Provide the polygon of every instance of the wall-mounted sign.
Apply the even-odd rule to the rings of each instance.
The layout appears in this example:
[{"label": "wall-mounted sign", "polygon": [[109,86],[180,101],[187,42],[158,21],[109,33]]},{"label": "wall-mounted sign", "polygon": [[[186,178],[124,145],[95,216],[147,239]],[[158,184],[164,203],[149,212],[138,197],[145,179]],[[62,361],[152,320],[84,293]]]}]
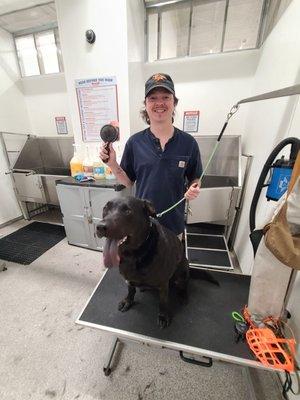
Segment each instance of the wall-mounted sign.
[{"label": "wall-mounted sign", "polygon": [[200,111],[186,111],[184,112],[183,125],[183,131],[192,133],[194,132],[198,132],[199,120]]},{"label": "wall-mounted sign", "polygon": [[112,121],[118,121],[117,83],[116,82],[116,77],[104,77],[102,78],[84,79],[76,80],[75,83],[80,117],[83,141],[100,141],[100,131],[103,125],[110,123]]},{"label": "wall-mounted sign", "polygon": [[62,117],[55,117],[55,120],[57,132],[59,134],[68,134],[66,119],[63,115]]}]

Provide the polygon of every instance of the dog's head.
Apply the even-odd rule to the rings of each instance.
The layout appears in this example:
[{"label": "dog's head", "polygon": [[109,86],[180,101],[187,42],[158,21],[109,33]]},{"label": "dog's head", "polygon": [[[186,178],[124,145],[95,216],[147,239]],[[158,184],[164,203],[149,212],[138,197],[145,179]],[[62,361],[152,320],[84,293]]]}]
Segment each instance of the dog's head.
[{"label": "dog's head", "polygon": [[97,226],[97,237],[106,237],[106,240],[103,253],[104,261],[104,265],[107,267],[115,266],[119,264],[119,248],[137,249],[145,240],[149,232],[150,216],[155,216],[155,211],[153,206],[148,200],[142,200],[132,197],[119,197],[108,202],[103,209],[103,218]]}]

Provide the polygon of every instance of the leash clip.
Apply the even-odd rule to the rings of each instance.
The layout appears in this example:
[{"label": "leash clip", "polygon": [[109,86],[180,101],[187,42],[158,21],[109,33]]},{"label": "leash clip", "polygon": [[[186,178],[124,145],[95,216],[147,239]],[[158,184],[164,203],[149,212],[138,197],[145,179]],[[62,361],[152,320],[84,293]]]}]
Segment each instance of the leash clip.
[{"label": "leash clip", "polygon": [[227,123],[231,117],[238,111],[239,107],[239,105],[237,104],[233,106],[230,111],[227,115]]}]

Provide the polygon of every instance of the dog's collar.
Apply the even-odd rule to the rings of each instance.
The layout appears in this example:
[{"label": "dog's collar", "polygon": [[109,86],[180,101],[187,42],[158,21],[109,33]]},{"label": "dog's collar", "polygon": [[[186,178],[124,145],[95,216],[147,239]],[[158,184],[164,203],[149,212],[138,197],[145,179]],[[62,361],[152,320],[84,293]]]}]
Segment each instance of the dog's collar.
[{"label": "dog's collar", "polygon": [[135,249],[134,252],[136,254],[141,252],[142,253],[144,248],[148,248],[152,237],[153,231],[153,223],[151,219],[150,220],[149,229],[148,234],[146,238],[142,244],[141,244],[139,248]]},{"label": "dog's collar", "polygon": [[149,229],[147,237],[141,246],[143,246],[148,240],[151,234],[152,230],[153,223],[151,219],[150,220]]},{"label": "dog's collar", "polygon": [[158,239],[158,233],[155,225],[151,219],[150,218],[149,231],[147,237],[140,247],[134,250],[133,252],[137,260],[137,268],[142,268],[148,264],[152,259],[154,255]]}]

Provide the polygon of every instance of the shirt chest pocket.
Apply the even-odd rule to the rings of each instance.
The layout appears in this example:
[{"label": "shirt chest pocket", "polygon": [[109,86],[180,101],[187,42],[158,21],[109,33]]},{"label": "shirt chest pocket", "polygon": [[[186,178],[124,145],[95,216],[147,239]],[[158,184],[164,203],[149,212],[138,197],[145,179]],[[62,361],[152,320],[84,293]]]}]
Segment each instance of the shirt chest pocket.
[{"label": "shirt chest pocket", "polygon": [[177,179],[184,178],[185,173],[189,159],[189,157],[187,156],[172,156],[174,157],[169,157],[165,159],[166,168],[169,174],[171,179]]}]

